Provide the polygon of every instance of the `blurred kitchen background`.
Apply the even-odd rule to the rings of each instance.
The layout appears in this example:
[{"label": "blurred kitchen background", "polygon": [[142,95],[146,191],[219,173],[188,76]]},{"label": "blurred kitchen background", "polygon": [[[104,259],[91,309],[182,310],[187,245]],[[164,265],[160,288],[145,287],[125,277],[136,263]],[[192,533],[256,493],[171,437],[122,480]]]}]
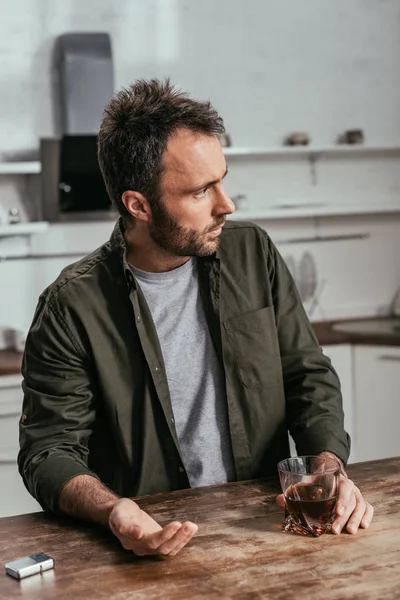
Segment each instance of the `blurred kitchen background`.
[{"label": "blurred kitchen background", "polygon": [[[400,2],[396,0],[148,0],[68,0],[1,0],[0,56],[0,516],[31,511],[38,507],[25,491],[16,468],[18,425],[22,402],[20,366],[25,337],[40,293],[64,268],[109,238],[115,217],[103,192],[95,158],[95,139],[102,108],[112,93],[136,79],[170,76],[175,84],[201,99],[210,99],[224,119],[228,135],[225,150],[229,171],[226,185],[238,208],[232,218],[255,221],[269,232],[288,264],[320,342],[339,373],[342,383],[347,429],[352,437],[352,462],[400,455],[400,298],[397,294],[400,287]],[[88,197],[87,186],[98,191]]]}]

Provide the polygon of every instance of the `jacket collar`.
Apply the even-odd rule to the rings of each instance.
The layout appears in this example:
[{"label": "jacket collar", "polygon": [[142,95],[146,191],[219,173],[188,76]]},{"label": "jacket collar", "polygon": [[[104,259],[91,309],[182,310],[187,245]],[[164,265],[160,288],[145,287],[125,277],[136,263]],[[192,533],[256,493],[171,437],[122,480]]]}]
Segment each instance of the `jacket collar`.
[{"label": "jacket collar", "polygon": [[125,229],[122,218],[120,216],[116,223],[113,231],[110,238],[110,246],[112,251],[116,253],[123,268],[124,274],[129,287],[133,287],[136,288],[136,283],[128,262],[127,257],[127,247],[124,234],[125,233]]}]

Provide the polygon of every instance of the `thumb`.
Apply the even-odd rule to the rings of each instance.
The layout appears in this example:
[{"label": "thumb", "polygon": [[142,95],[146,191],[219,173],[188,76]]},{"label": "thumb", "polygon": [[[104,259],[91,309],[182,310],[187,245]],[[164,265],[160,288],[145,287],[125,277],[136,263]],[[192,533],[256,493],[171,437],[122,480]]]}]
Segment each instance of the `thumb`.
[{"label": "thumb", "polygon": [[281,507],[284,507],[285,505],[284,495],[282,494],[281,494],[277,496],[276,500],[276,504]]},{"label": "thumb", "polygon": [[109,519],[109,526],[112,532],[118,537],[124,536],[139,540],[143,535],[143,529],[140,523],[140,509],[134,502],[129,499],[122,498],[116,502],[111,512]]},{"label": "thumb", "polygon": [[141,527],[137,524],[133,523],[115,524],[110,519],[109,524],[110,529],[115,536],[119,538],[124,537],[136,540],[140,540],[143,536],[143,531]]}]

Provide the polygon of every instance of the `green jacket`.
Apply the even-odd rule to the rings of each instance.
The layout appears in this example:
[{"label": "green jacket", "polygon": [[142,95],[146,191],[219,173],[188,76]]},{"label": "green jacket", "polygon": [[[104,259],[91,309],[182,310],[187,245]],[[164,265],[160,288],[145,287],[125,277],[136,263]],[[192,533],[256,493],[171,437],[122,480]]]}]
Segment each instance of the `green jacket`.
[{"label": "green jacket", "polygon": [[[119,495],[134,496],[189,487],[176,432],[163,359],[155,327],[145,300],[128,266],[123,235],[119,220],[109,242],[78,262],[64,269],[58,278],[40,297],[26,344],[22,370],[24,398],[20,429],[19,470],[28,489],[44,508],[56,511],[59,492],[69,479],[79,474],[94,474]],[[350,440],[344,430],[340,384],[328,358],[323,355],[303,308],[288,269],[265,231],[253,224],[227,221],[220,239],[220,247],[214,255],[199,259],[200,287],[212,338],[225,374],[230,433],[237,481],[276,473],[276,463],[289,455],[287,429],[292,433],[299,454],[312,454],[329,450],[347,462]]]}]

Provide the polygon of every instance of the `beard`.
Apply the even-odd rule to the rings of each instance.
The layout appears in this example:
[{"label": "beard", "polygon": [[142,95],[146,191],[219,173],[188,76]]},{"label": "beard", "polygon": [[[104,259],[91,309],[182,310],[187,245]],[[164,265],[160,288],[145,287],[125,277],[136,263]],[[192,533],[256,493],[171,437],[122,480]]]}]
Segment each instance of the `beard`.
[{"label": "beard", "polygon": [[217,250],[220,242],[219,238],[207,239],[207,234],[225,223],[226,215],[221,215],[216,218],[213,224],[200,231],[180,225],[178,221],[171,215],[168,212],[159,198],[156,204],[152,211],[152,220],[149,224],[149,234],[152,240],[160,247],[177,256],[189,256],[204,257],[209,256]]}]

